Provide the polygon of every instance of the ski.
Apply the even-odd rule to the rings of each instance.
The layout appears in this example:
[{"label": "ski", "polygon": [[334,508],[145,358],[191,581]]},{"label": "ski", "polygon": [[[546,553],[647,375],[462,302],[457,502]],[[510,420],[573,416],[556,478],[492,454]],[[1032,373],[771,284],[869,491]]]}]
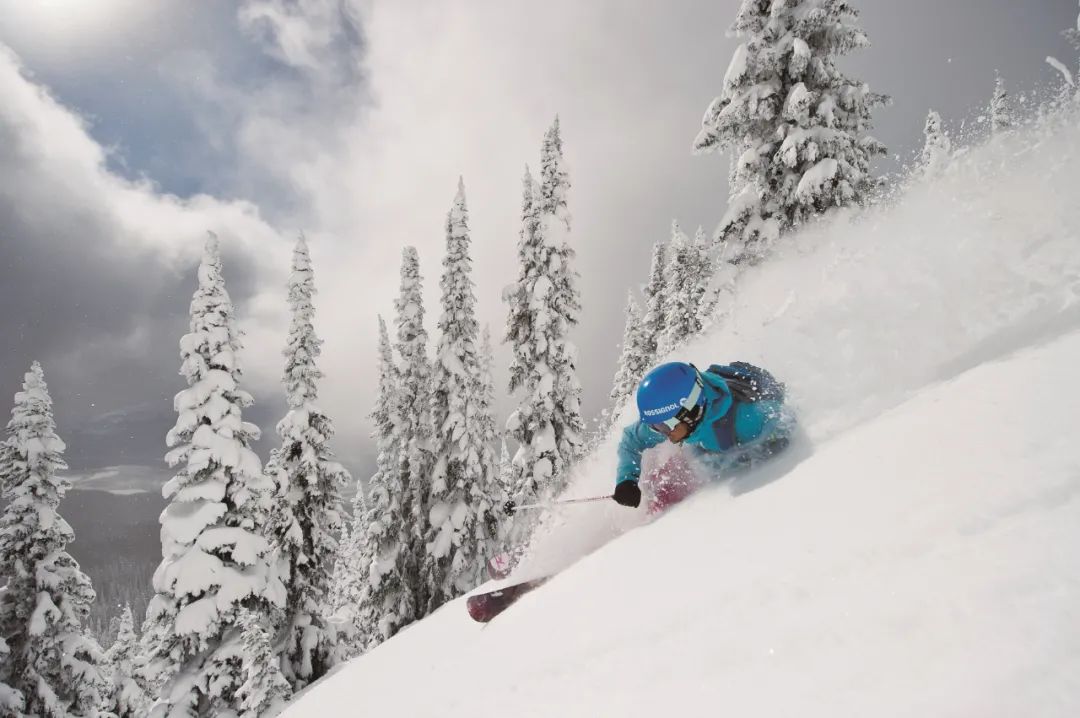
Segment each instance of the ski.
[{"label": "ski", "polygon": [[[683,454],[675,454],[650,473],[643,483],[648,489],[646,495],[647,513],[653,517],[692,494],[699,486]],[[549,575],[471,596],[466,601],[468,613],[477,622],[486,623],[498,616],[524,595],[542,585],[553,576]],[[490,578],[497,580],[505,579],[520,559],[521,549],[495,555],[487,564],[487,571]]]},{"label": "ski", "polygon": [[524,595],[548,581],[552,577],[546,576],[471,596],[466,601],[468,613],[473,620],[483,623],[491,621]]}]

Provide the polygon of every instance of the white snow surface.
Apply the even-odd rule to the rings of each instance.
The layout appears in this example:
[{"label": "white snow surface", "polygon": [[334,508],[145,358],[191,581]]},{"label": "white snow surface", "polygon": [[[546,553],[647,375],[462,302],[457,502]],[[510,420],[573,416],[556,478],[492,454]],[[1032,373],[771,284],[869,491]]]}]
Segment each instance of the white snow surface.
[{"label": "white snow surface", "polygon": [[[801,231],[783,254],[742,277],[733,321],[671,355],[700,365],[742,359],[765,365],[788,383],[803,431],[786,455],[747,475],[712,486],[654,521],[610,503],[572,505],[543,527],[514,580],[566,568],[486,627],[472,622],[458,599],[307,690],[284,715],[290,718],[350,713],[422,716],[901,716],[1080,716],[1080,412],[1080,202],[1080,125],[1073,116],[1052,126],[1017,130],[958,157],[948,175],[910,187],[892,205],[858,216],[841,215]],[[617,436],[611,436],[579,465],[567,497],[611,492]]]}]

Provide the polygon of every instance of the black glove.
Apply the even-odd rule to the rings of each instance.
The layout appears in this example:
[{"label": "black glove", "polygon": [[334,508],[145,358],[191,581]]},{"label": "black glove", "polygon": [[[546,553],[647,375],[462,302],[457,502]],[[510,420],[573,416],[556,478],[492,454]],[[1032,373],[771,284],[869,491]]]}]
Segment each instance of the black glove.
[{"label": "black glove", "polygon": [[508,515],[513,515],[515,511],[516,507],[516,503],[512,500],[507,500],[503,506],[504,512]]},{"label": "black glove", "polygon": [[617,484],[613,496],[614,500],[621,505],[635,508],[639,506],[641,501],[641,491],[636,481],[624,481]]}]

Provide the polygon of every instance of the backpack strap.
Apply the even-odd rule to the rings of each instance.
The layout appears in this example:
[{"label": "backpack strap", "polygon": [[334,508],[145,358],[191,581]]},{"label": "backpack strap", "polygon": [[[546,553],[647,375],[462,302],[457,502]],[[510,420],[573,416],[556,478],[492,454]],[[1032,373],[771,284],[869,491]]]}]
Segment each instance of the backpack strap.
[{"label": "backpack strap", "polygon": [[738,444],[735,421],[738,402],[733,402],[729,410],[721,417],[710,424],[710,427],[716,437],[718,445],[721,450],[726,451],[734,447]]}]

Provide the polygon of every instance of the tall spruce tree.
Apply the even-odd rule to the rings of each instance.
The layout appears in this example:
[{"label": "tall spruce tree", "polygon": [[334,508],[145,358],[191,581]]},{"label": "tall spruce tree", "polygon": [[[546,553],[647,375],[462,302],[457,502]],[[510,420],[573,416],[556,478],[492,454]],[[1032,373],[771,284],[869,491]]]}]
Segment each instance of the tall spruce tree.
[{"label": "tall spruce tree", "polygon": [[[0,677],[0,715],[11,716],[22,716],[25,703],[21,692],[5,682],[6,678]],[[8,665],[11,660],[10,650],[5,639],[0,635],[0,666]]]},{"label": "tall spruce tree", "polygon": [[431,368],[427,353],[427,334],[423,322],[422,278],[416,249],[410,246],[403,250],[400,293],[395,303],[397,328],[397,349],[400,363],[398,372],[397,415],[399,437],[398,466],[399,480],[404,491],[402,505],[404,526],[408,536],[407,545],[402,546],[403,576],[412,595],[417,618],[423,616],[429,598],[426,586],[420,573],[428,522],[428,498],[432,460],[432,425],[430,416]]},{"label": "tall spruce tree", "polygon": [[431,413],[434,429],[434,452],[429,495],[423,578],[426,585],[427,613],[477,585],[481,579],[486,558],[491,555],[496,537],[489,534],[485,518],[491,515],[490,489],[495,485],[494,464],[490,446],[485,445],[484,424],[479,414],[482,398],[481,359],[477,349],[478,324],[475,318],[476,301],[472,282],[468,215],[463,182],[459,180],[458,191],[446,221],[446,253],[442,278],[442,314],[438,324],[440,335],[435,357],[431,393]]},{"label": "tall spruce tree", "polygon": [[108,703],[109,709],[118,718],[140,718],[145,715],[149,707],[149,698],[136,679],[136,663],[139,646],[138,637],[135,632],[133,615],[130,604],[126,604],[121,614],[116,640],[106,653],[106,659],[112,671],[112,677]]},{"label": "tall spruce tree", "polygon": [[626,317],[621,352],[610,395],[612,402],[611,421],[616,420],[619,413],[633,394],[638,384],[648,369],[646,353],[642,343],[643,339],[641,313],[631,291],[627,294]]},{"label": "tall spruce tree", "polygon": [[886,149],[869,135],[872,109],[887,102],[886,96],[871,92],[866,84],[846,77],[836,65],[836,57],[869,45],[866,34],[855,25],[856,11],[845,0],[743,0],[731,30],[742,41],[735,51],[723,81],[722,93],[708,107],[693,148],[699,153],[725,151],[740,152],[735,173],[737,194],[730,199],[728,208],[715,233],[719,241],[738,236],[746,245],[741,261],[758,257],[779,235],[830,208],[859,204],[867,200],[877,183],[870,175],[870,162]]},{"label": "tall spruce tree", "polygon": [[1014,123],[1008,95],[1004,81],[999,74],[995,79],[995,84],[989,107],[991,130],[994,135],[1012,129]]},{"label": "tall spruce tree", "polygon": [[407,571],[411,536],[406,511],[407,485],[400,470],[400,456],[403,446],[402,422],[398,412],[403,403],[400,397],[401,381],[384,320],[379,317],[379,370],[378,395],[372,414],[377,451],[376,471],[369,481],[366,514],[354,517],[353,534],[365,536],[353,558],[355,580],[345,597],[355,608],[353,619],[355,627],[352,651],[358,653],[389,638],[416,618],[416,607]]},{"label": "tall spruce tree", "polygon": [[669,248],[663,241],[654,243],[648,281],[643,290],[645,304],[643,310],[641,341],[645,358],[644,364],[651,366],[657,360],[667,321],[668,309],[667,304],[670,293],[666,282]]},{"label": "tall spruce tree", "polygon": [[484,541],[480,542],[482,556],[481,569],[489,559],[500,552],[509,528],[509,519],[502,510],[509,494],[504,483],[502,456],[496,456],[496,445],[501,435],[496,424],[495,408],[494,355],[489,327],[485,325],[481,336],[480,375],[480,387],[475,418],[480,428],[483,451],[481,461],[487,468],[484,485],[482,491],[487,500],[482,518],[485,526]]},{"label": "tall spruce tree", "polygon": [[667,297],[665,302],[666,314],[664,329],[658,342],[658,355],[665,355],[682,345],[699,331],[698,314],[700,302],[697,292],[700,284],[696,249],[677,223],[673,220],[668,253],[668,261],[664,276],[664,284]]},{"label": "tall spruce tree", "polygon": [[239,705],[239,718],[272,718],[282,711],[293,694],[290,684],[283,674],[279,660],[271,644],[271,630],[267,623],[266,617],[251,611],[243,611],[239,620],[243,635],[244,662],[243,666],[244,680],[237,693]]},{"label": "tall spruce tree", "polygon": [[696,309],[696,317],[695,321],[699,333],[712,324],[717,295],[713,285],[718,259],[715,262],[710,248],[712,244],[703,227],[699,225],[695,233],[692,246],[695,265],[696,281],[692,289],[692,302]]},{"label": "tall spruce tree", "polygon": [[951,141],[943,126],[940,115],[936,111],[930,110],[928,114],[924,128],[924,145],[917,159],[915,176],[929,178],[941,174],[947,167],[951,158]]},{"label": "tall spruce tree", "polygon": [[162,490],[169,503],[161,516],[162,562],[154,574],[155,595],[150,604],[145,636],[154,648],[143,677],[152,685],[161,685],[161,694],[150,715],[155,718],[222,715],[240,711],[237,691],[244,681],[244,649],[239,621],[243,609],[266,615],[284,607],[285,593],[265,532],[273,487],[250,445],[260,434],[258,427],[242,420],[242,410],[252,404],[251,396],[239,386],[241,371],[237,356],[240,345],[232,304],[224,285],[217,237],[211,233],[206,242],[190,311],[190,332],[180,340],[181,372],[189,386],[173,398],[178,421],[167,437],[167,463],[180,469]]},{"label": "tall spruce tree", "polygon": [[66,446],[56,432],[51,400],[40,364],[34,362],[15,398],[3,451],[0,455],[0,484],[6,504],[0,517],[0,574],[7,582],[0,595],[0,654],[6,654],[0,665],[0,703],[5,715],[61,718],[95,716],[106,706],[109,683],[103,652],[82,626],[96,597],[90,581],[66,549],[74,537],[71,527],[58,513],[59,504],[71,483],[56,473],[67,468],[62,456]]},{"label": "tall spruce tree", "polygon": [[333,645],[336,633],[327,621],[333,565],[338,549],[336,536],[343,524],[342,488],[351,478],[346,470],[335,461],[328,445],[335,432],[330,418],[318,407],[318,381],[324,376],[316,364],[322,345],[314,329],[314,279],[307,242],[302,234],[294,247],[288,297],[291,311],[291,323],[284,355],[286,360],[283,379],[289,411],[276,427],[281,443],[273,459],[277,495],[271,521],[271,540],[283,566],[287,592],[285,608],[281,670],[295,692],[323,676],[333,664]]},{"label": "tall spruce tree", "polygon": [[571,219],[567,199],[570,183],[565,164],[558,116],[545,134],[541,149],[540,228],[543,241],[549,245],[553,261],[549,271],[553,292],[549,310],[552,314],[548,339],[553,345],[552,357],[555,374],[553,385],[555,439],[563,470],[555,474],[553,488],[557,491],[565,487],[566,471],[581,453],[584,445],[586,428],[580,409],[582,389],[576,374],[577,349],[569,339],[569,330],[577,324],[581,307],[577,273],[573,267],[575,252],[569,242]]},{"label": "tall spruce tree", "polygon": [[[540,189],[527,168],[523,182],[522,223],[518,244],[519,272],[516,282],[503,290],[509,308],[505,340],[511,344],[513,356],[510,368],[509,391],[522,393],[517,409],[512,412],[507,422],[507,431],[520,444],[513,460],[513,499],[518,503],[532,502],[556,491],[556,478],[565,468],[556,437],[555,418],[557,349],[549,338],[558,331],[551,326],[559,320],[551,307],[556,295],[549,268],[557,263],[551,248],[544,240],[541,226]],[[528,530],[524,522],[516,521],[515,526],[516,540],[523,541]]]}]

